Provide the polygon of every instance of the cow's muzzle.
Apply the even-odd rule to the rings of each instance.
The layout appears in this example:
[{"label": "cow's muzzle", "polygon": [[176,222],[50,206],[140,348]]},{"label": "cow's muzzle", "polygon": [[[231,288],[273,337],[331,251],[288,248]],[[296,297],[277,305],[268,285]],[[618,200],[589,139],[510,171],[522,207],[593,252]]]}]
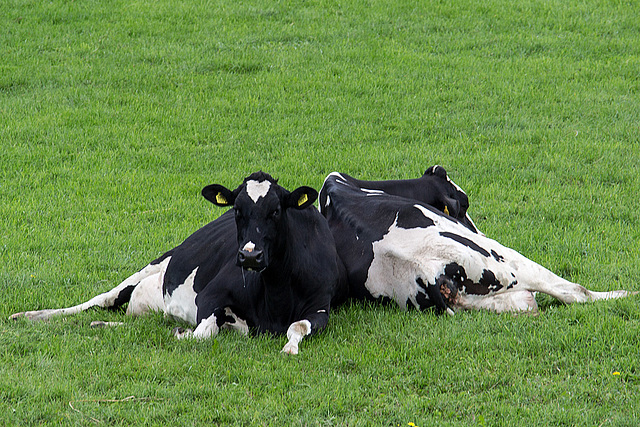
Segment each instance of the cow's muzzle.
[{"label": "cow's muzzle", "polygon": [[263,270],[266,266],[264,254],[263,250],[252,249],[254,250],[240,249],[238,253],[237,259],[238,265],[245,269],[250,270]]}]

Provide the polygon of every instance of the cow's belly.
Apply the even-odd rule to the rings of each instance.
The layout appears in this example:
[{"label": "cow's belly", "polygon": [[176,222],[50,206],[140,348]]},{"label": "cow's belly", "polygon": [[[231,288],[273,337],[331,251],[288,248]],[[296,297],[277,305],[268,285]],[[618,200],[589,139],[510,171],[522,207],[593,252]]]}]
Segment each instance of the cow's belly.
[{"label": "cow's belly", "polygon": [[506,262],[500,253],[509,254],[508,258],[525,258],[482,236],[473,235],[474,239],[486,248],[473,249],[442,235],[442,227],[433,227],[404,229],[393,224],[382,239],[373,243],[373,259],[369,267],[365,287],[372,297],[377,298],[388,297],[404,308],[410,307],[423,308],[431,305],[423,303],[428,297],[425,285],[435,285],[445,278],[449,280],[455,285],[460,296],[473,295],[471,299],[475,301],[477,295],[482,297],[499,293],[520,290],[518,283],[518,270],[513,263]]}]

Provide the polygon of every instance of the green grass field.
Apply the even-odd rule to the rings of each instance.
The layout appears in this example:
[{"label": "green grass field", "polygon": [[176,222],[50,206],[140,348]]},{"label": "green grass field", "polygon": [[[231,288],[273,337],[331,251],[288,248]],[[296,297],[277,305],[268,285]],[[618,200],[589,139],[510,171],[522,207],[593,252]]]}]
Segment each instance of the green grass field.
[{"label": "green grass field", "polygon": [[[335,311],[325,332],[301,343],[299,357],[282,356],[283,337],[248,338],[228,333],[204,342],[177,341],[169,335],[174,324],[160,315],[132,319],[119,312],[90,312],[41,324],[7,319],[13,312],[77,304],[113,286],[223,212],[198,195],[203,186],[216,182],[232,187],[258,168],[272,173],[287,189],[306,184],[319,188],[326,174],[336,170],[367,179],[417,178],[430,164],[441,164],[470,197],[470,214],[482,231],[559,274],[595,290],[640,289],[640,26],[637,1],[598,0],[370,1],[297,0],[289,1],[41,1],[7,0],[0,5],[0,425],[298,425],[321,426],[540,425],[633,426],[640,420],[640,298],[566,307],[540,296],[541,314],[536,317],[462,311],[451,317],[353,303]],[[97,319],[127,322],[118,329],[90,329],[89,322]]]}]

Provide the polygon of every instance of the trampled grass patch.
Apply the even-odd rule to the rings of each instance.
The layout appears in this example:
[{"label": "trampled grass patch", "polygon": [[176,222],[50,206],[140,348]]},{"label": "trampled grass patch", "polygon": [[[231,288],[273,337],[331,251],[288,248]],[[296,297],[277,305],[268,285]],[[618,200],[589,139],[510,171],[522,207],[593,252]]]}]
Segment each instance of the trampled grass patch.
[{"label": "trampled grass patch", "polygon": [[[470,214],[483,232],[567,278],[597,290],[638,289],[640,161],[640,30],[635,2],[589,0],[585,2],[525,2],[355,1],[232,2],[118,1],[33,2],[12,0],[0,4],[0,199],[0,424],[297,425],[634,425],[639,415],[640,357],[638,298],[566,307],[540,295],[541,314],[536,317],[470,312],[448,317],[352,303],[335,311],[325,332],[302,343],[299,357],[282,356],[283,337],[242,337],[226,332],[206,342],[175,341],[169,334],[174,323],[158,315],[129,320],[120,312],[91,312],[45,323],[9,322],[12,312],[76,304],[108,289],[221,213],[199,196],[202,186],[217,182],[230,186],[258,168],[271,173],[287,188],[305,184],[319,188],[325,176],[335,170],[370,179],[415,178],[432,164],[441,164],[471,198]],[[96,319],[126,322],[118,329],[90,329],[89,323]]]}]

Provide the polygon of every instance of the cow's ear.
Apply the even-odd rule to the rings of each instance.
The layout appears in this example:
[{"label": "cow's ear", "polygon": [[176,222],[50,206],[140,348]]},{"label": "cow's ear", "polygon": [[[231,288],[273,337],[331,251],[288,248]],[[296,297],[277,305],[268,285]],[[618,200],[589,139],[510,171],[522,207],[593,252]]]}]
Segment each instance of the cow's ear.
[{"label": "cow's ear", "polygon": [[292,207],[298,209],[302,209],[308,207],[314,203],[318,196],[318,192],[314,189],[310,187],[305,186],[301,186],[287,195],[284,202],[285,207]]},{"label": "cow's ear", "polygon": [[224,207],[233,205],[235,200],[235,195],[232,191],[221,185],[217,184],[212,184],[204,187],[202,191],[202,195],[208,200],[214,204],[218,206]]}]

